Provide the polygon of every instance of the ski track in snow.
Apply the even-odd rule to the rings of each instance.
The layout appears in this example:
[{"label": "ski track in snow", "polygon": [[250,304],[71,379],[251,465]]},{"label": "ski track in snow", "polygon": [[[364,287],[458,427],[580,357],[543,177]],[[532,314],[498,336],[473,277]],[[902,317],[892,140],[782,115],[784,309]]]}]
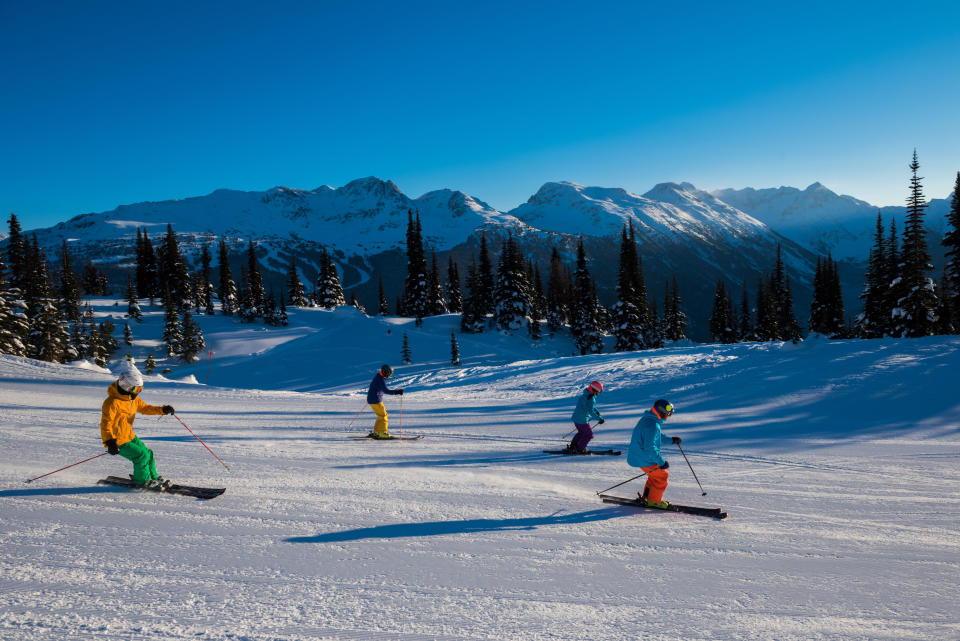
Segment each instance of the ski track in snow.
[{"label": "ski track in snow", "polygon": [[[410,393],[387,399],[392,431],[426,435],[421,441],[379,443],[348,438],[369,429],[372,413],[361,408],[368,376],[352,375],[329,390],[298,392],[207,387],[148,377],[144,400],[175,405],[178,414],[231,468],[228,472],[173,418],[140,416],[134,429],[156,455],[160,473],[181,483],[228,487],[226,494],[209,502],[94,485],[98,477],[129,473],[129,462],[109,455],[27,485],[23,480],[101,452],[98,411],[112,376],[101,371],[0,356],[0,640],[125,639],[220,640],[687,639],[960,639],[960,534],[959,406],[951,394],[960,362],[960,340],[943,338],[912,341],[854,341],[794,346],[701,346],[578,358],[529,357],[489,368],[474,362],[462,370],[427,368],[397,372]],[[708,495],[701,493],[679,451],[665,446],[671,474],[667,500],[725,508],[727,521],[602,504],[593,493],[638,473],[624,462],[630,430],[656,389],[663,390],[680,408],[665,433],[677,434]],[[599,404],[607,419],[591,446],[622,449],[625,456],[572,458],[541,454],[567,432],[577,386],[599,371],[611,385]],[[246,363],[253,370],[270,367],[271,348]],[[637,481],[611,491],[627,497],[643,486]],[[907,415],[905,399],[917,399],[918,411]]]}]

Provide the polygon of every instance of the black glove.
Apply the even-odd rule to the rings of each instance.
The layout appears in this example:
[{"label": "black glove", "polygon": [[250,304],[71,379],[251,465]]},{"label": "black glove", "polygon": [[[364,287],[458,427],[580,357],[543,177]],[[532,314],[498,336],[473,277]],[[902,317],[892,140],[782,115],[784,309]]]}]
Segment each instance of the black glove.
[{"label": "black glove", "polygon": [[601,417],[598,421],[598,424],[603,424],[605,421],[605,419]]},{"label": "black glove", "polygon": [[119,452],[119,450],[116,439],[108,439],[105,443],[107,450],[110,455],[117,455]]},{"label": "black glove", "polygon": [[665,470],[669,468],[669,461],[665,460],[663,464],[661,465],[660,466],[660,470],[661,469]]},{"label": "black glove", "polygon": [[173,406],[169,405],[163,405],[162,407],[162,411],[164,415],[171,415],[175,413]]},{"label": "black glove", "polygon": [[681,439],[682,438],[676,436],[672,437],[672,443],[675,445],[680,445],[681,443]]},{"label": "black glove", "polygon": [[403,395],[404,391],[403,389],[397,389],[396,392],[397,395]]}]

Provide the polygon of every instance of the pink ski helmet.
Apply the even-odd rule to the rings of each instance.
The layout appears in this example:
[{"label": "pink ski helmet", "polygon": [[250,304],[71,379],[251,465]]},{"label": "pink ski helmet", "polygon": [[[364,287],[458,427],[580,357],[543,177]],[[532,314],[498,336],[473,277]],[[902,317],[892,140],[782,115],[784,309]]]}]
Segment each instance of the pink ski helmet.
[{"label": "pink ski helmet", "polygon": [[588,389],[592,390],[594,394],[600,394],[603,390],[603,386],[601,382],[597,381],[592,381],[588,387]]}]

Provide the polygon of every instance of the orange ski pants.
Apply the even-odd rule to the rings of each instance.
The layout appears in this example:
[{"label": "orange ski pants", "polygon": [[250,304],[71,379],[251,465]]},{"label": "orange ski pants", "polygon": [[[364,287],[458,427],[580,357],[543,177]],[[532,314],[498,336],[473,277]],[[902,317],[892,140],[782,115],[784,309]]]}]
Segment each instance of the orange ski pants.
[{"label": "orange ski pants", "polygon": [[663,494],[668,484],[669,471],[661,468],[657,465],[640,468],[647,473],[647,480],[644,488],[643,495],[649,500],[653,502],[658,502],[662,501]]}]

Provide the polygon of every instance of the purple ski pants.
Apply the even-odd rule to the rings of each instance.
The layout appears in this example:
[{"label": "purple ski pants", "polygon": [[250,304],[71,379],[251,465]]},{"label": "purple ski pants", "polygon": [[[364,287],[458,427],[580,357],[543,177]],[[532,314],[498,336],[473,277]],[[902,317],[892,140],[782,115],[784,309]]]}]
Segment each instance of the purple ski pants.
[{"label": "purple ski pants", "polygon": [[577,430],[577,434],[572,440],[571,445],[574,449],[581,450],[585,450],[588,444],[593,437],[593,431],[589,423],[574,423]]}]

